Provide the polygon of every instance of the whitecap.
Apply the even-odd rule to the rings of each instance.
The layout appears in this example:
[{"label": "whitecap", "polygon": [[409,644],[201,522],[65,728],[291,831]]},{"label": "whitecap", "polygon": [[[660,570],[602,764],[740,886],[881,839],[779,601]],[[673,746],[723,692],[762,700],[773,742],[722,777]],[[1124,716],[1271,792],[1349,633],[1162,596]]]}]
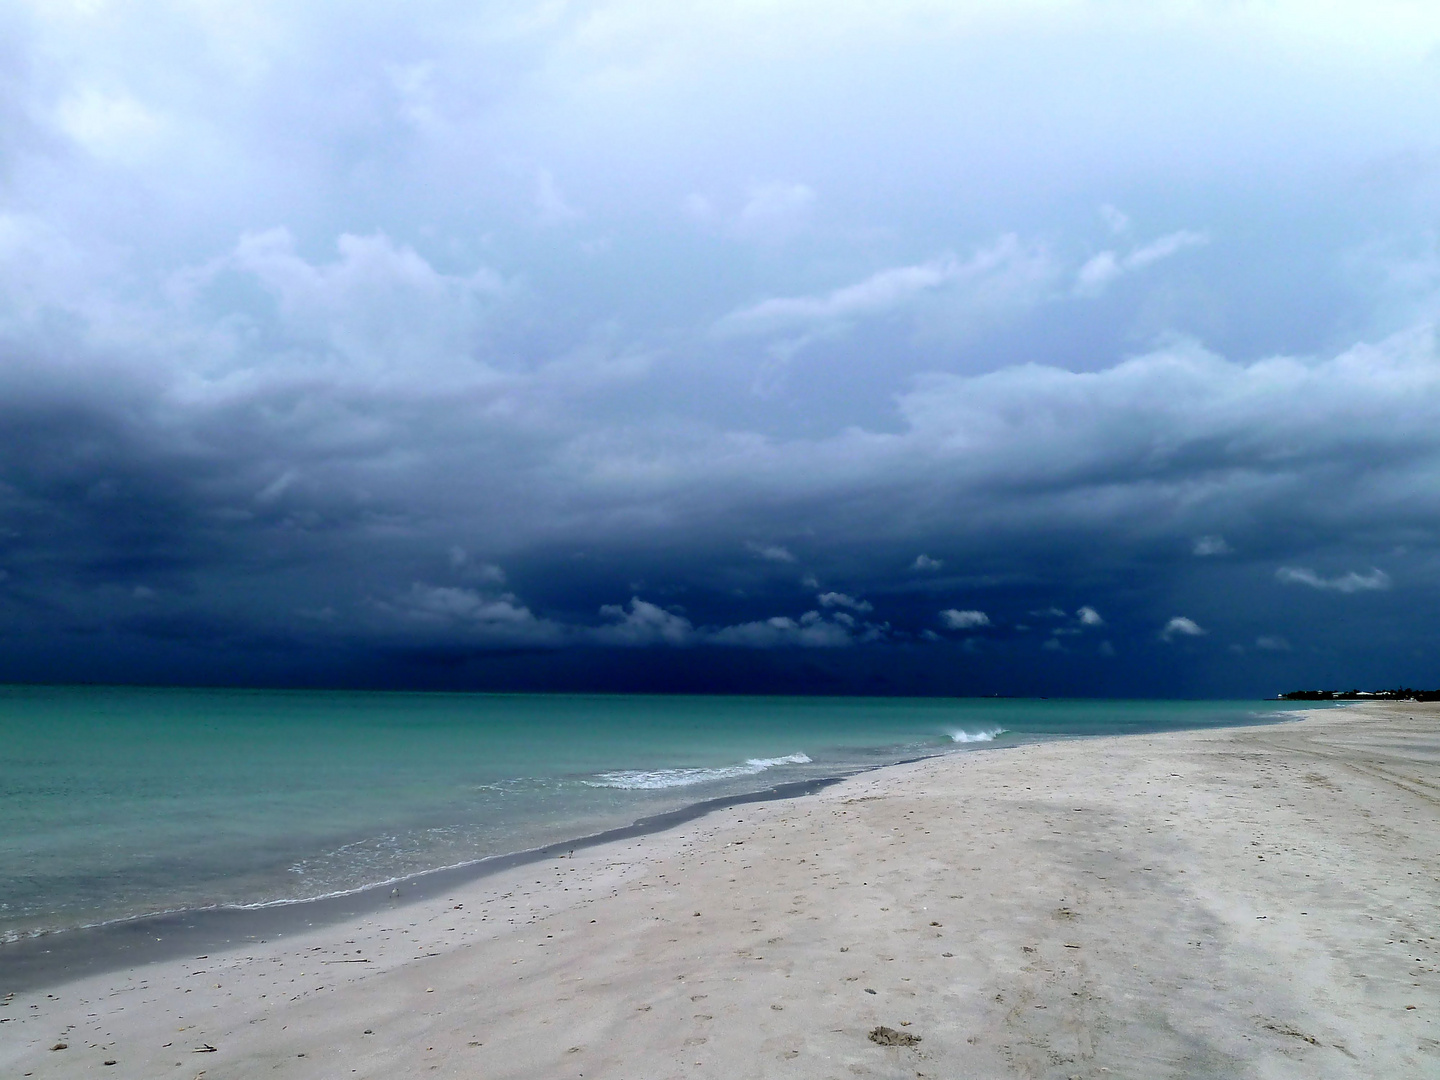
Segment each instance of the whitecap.
[{"label": "whitecap", "polygon": [[1003,728],[996,727],[979,731],[970,732],[962,729],[951,730],[947,734],[953,743],[972,743],[993,741],[995,737],[1005,732]]},{"label": "whitecap", "polygon": [[584,781],[588,786],[635,790],[654,790],[694,785],[758,774],[780,765],[810,763],[812,759],[802,752],[775,758],[752,758],[739,765],[712,768],[696,767],[649,770],[625,770],[598,774],[594,779]]}]

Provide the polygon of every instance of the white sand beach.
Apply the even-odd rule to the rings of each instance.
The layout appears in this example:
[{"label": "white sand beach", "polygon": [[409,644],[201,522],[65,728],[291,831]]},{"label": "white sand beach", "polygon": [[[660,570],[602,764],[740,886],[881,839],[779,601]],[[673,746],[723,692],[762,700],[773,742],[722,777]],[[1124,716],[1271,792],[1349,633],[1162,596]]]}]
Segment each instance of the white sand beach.
[{"label": "white sand beach", "polygon": [[0,1076],[137,1078],[666,1077],[1440,1077],[1440,706],[1391,703],[1313,712],[1296,724],[1056,742],[943,757],[866,773],[807,798],[735,807],[657,834],[480,879],[441,902],[396,903],[386,914],[261,944],[111,973],[10,997],[0,1009]]}]

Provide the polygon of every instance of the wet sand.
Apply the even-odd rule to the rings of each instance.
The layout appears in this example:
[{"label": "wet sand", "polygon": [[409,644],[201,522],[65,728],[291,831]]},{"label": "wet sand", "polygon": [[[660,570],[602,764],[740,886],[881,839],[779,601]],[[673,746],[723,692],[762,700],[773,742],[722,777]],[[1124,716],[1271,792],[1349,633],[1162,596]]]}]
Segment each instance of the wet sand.
[{"label": "wet sand", "polygon": [[147,1077],[812,1077],[1434,1077],[1440,1066],[1440,707],[1405,703],[1319,712],[1290,725],[1070,741],[950,756],[867,773],[805,798],[732,807],[669,829],[522,866],[320,930],[18,992],[0,1008],[0,1075]]}]

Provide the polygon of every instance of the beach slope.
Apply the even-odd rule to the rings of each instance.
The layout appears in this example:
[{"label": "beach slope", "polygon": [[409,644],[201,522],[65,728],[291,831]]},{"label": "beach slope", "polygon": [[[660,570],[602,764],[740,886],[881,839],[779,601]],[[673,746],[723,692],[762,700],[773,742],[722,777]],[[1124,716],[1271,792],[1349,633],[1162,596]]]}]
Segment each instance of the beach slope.
[{"label": "beach slope", "polygon": [[586,1077],[1437,1077],[1440,1064],[1440,707],[1399,703],[1313,712],[1296,724],[1057,742],[938,758],[866,773],[807,798],[734,807],[674,829],[503,872],[439,900],[405,903],[364,920],[16,994],[0,1010],[0,1074],[9,1077]]}]

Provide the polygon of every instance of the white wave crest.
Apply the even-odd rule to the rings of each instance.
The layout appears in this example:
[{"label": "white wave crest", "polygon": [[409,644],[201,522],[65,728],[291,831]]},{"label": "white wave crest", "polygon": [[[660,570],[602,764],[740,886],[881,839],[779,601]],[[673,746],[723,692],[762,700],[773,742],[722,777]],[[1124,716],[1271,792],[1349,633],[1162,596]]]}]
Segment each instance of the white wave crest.
[{"label": "white wave crest", "polygon": [[584,781],[588,786],[636,790],[654,790],[687,786],[758,774],[778,765],[810,763],[812,759],[802,752],[776,758],[753,758],[740,765],[714,768],[697,767],[651,770],[629,770],[597,774],[596,779]]},{"label": "white wave crest", "polygon": [[972,743],[993,741],[995,737],[1003,733],[1005,729],[997,727],[973,732],[966,731],[962,729],[948,731],[949,738],[955,743]]}]

